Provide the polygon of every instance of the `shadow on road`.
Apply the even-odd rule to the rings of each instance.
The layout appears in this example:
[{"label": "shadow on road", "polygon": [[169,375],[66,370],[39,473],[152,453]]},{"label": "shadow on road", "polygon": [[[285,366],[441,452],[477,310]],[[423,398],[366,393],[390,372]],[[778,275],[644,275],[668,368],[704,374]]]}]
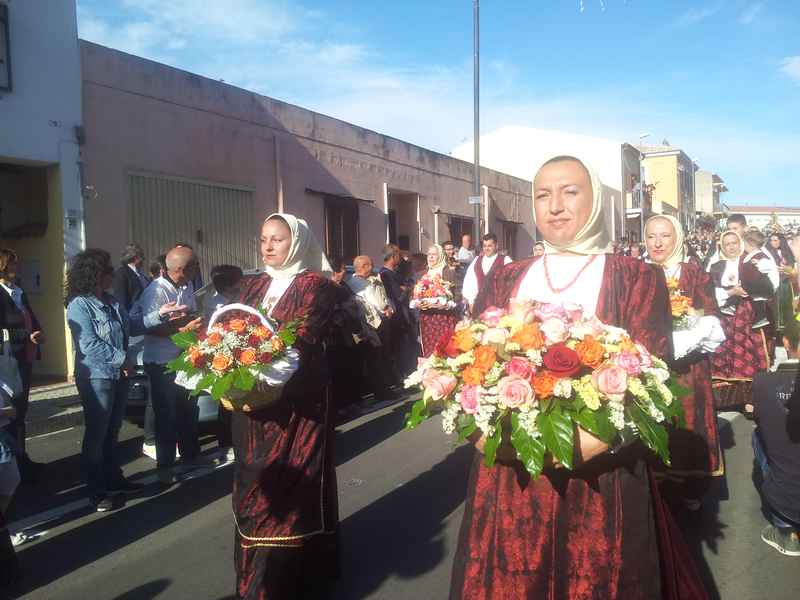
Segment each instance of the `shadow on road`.
[{"label": "shadow on road", "polygon": [[120,595],[115,596],[113,600],[151,600],[167,589],[171,584],[171,580],[162,578],[148,582]]},{"label": "shadow on road", "polygon": [[335,446],[336,450],[336,466],[342,465],[402,430],[405,423],[405,413],[411,410],[406,402],[402,402],[394,407],[392,411],[375,418],[371,418],[360,425],[346,431],[337,431],[336,436]]},{"label": "shadow on road", "polygon": [[[219,469],[205,477],[185,482],[177,489],[113,513],[107,514],[85,524],[29,547],[23,547],[18,556],[25,576],[20,586],[23,594],[35,590],[79,569],[161,529],[171,525],[183,517],[203,508],[231,492],[231,469]],[[142,592],[142,596],[123,596],[120,598],[150,598]]]},{"label": "shadow on road", "polygon": [[474,451],[473,446],[465,445],[458,448],[434,467],[347,518],[341,524],[343,559],[343,576],[334,595],[336,600],[352,600],[364,598],[378,589],[390,577],[412,579],[432,570],[452,552],[445,547],[444,534],[445,519],[464,501],[469,471]]}]

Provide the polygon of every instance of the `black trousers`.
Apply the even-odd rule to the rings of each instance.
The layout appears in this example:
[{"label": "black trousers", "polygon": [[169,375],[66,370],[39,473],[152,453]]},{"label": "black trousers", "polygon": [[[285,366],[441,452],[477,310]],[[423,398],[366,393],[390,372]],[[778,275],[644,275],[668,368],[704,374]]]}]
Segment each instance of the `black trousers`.
[{"label": "black trousers", "polygon": [[29,399],[32,376],[32,363],[17,360],[23,388],[22,392],[11,399],[11,403],[16,411],[16,416],[5,428],[16,440],[21,453],[19,464],[20,468],[24,468],[27,456],[25,448],[26,432],[26,426],[25,422],[29,405]]}]

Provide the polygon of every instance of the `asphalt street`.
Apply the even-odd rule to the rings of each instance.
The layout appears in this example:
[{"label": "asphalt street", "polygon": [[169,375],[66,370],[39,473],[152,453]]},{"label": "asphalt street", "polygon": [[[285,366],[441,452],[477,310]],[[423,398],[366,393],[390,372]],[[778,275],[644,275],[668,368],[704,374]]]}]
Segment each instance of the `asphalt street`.
[{"label": "asphalt street", "polygon": [[[30,440],[30,452],[35,459],[48,462],[47,477],[36,487],[22,488],[11,511],[12,529],[22,527],[36,538],[17,548],[24,571],[22,598],[48,600],[86,599],[97,600],[179,599],[218,600],[231,597],[233,589],[233,528],[230,503],[231,465],[202,473],[164,492],[154,484],[116,513],[92,513],[84,502],[78,460],[82,429],[77,427]],[[335,599],[437,600],[446,598],[472,451],[468,446],[455,447],[442,433],[437,417],[411,432],[403,431],[403,415],[408,405],[399,404],[348,422],[339,428],[336,440],[342,540],[342,573]],[[726,477],[716,479],[700,517],[680,519],[713,598],[789,600],[800,597],[800,559],[784,557],[760,541],[759,534],[765,523],[752,479],[751,422],[729,413],[721,421],[725,449]],[[122,454],[126,473],[144,482],[152,481],[153,462],[140,455],[141,431],[127,424],[122,433]],[[216,443],[208,439],[209,453]]]}]

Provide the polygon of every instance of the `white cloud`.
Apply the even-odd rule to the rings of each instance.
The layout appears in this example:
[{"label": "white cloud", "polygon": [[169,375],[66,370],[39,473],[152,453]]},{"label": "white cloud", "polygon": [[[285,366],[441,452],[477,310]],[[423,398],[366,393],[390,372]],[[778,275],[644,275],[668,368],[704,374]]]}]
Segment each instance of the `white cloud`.
[{"label": "white cloud", "polygon": [[722,2],[717,2],[716,4],[699,7],[692,7],[678,17],[675,24],[681,27],[688,27],[699,23],[715,15],[721,10],[723,6]]},{"label": "white cloud", "polygon": [[756,2],[749,5],[744,9],[740,15],[738,20],[740,24],[746,25],[750,25],[755,19],[761,10],[763,9],[766,2]]},{"label": "white cloud", "polygon": [[800,55],[798,56],[790,56],[783,59],[780,69],[786,76],[800,83]]}]

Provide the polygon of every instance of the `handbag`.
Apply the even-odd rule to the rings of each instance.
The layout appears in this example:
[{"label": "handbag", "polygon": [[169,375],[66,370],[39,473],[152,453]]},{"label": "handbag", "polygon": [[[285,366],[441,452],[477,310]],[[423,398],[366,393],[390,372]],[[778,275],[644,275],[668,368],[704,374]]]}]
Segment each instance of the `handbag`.
[{"label": "handbag", "polygon": [[23,389],[22,381],[17,360],[14,356],[11,347],[9,329],[2,329],[2,341],[0,341],[0,384],[8,394],[12,397],[22,393]]}]

